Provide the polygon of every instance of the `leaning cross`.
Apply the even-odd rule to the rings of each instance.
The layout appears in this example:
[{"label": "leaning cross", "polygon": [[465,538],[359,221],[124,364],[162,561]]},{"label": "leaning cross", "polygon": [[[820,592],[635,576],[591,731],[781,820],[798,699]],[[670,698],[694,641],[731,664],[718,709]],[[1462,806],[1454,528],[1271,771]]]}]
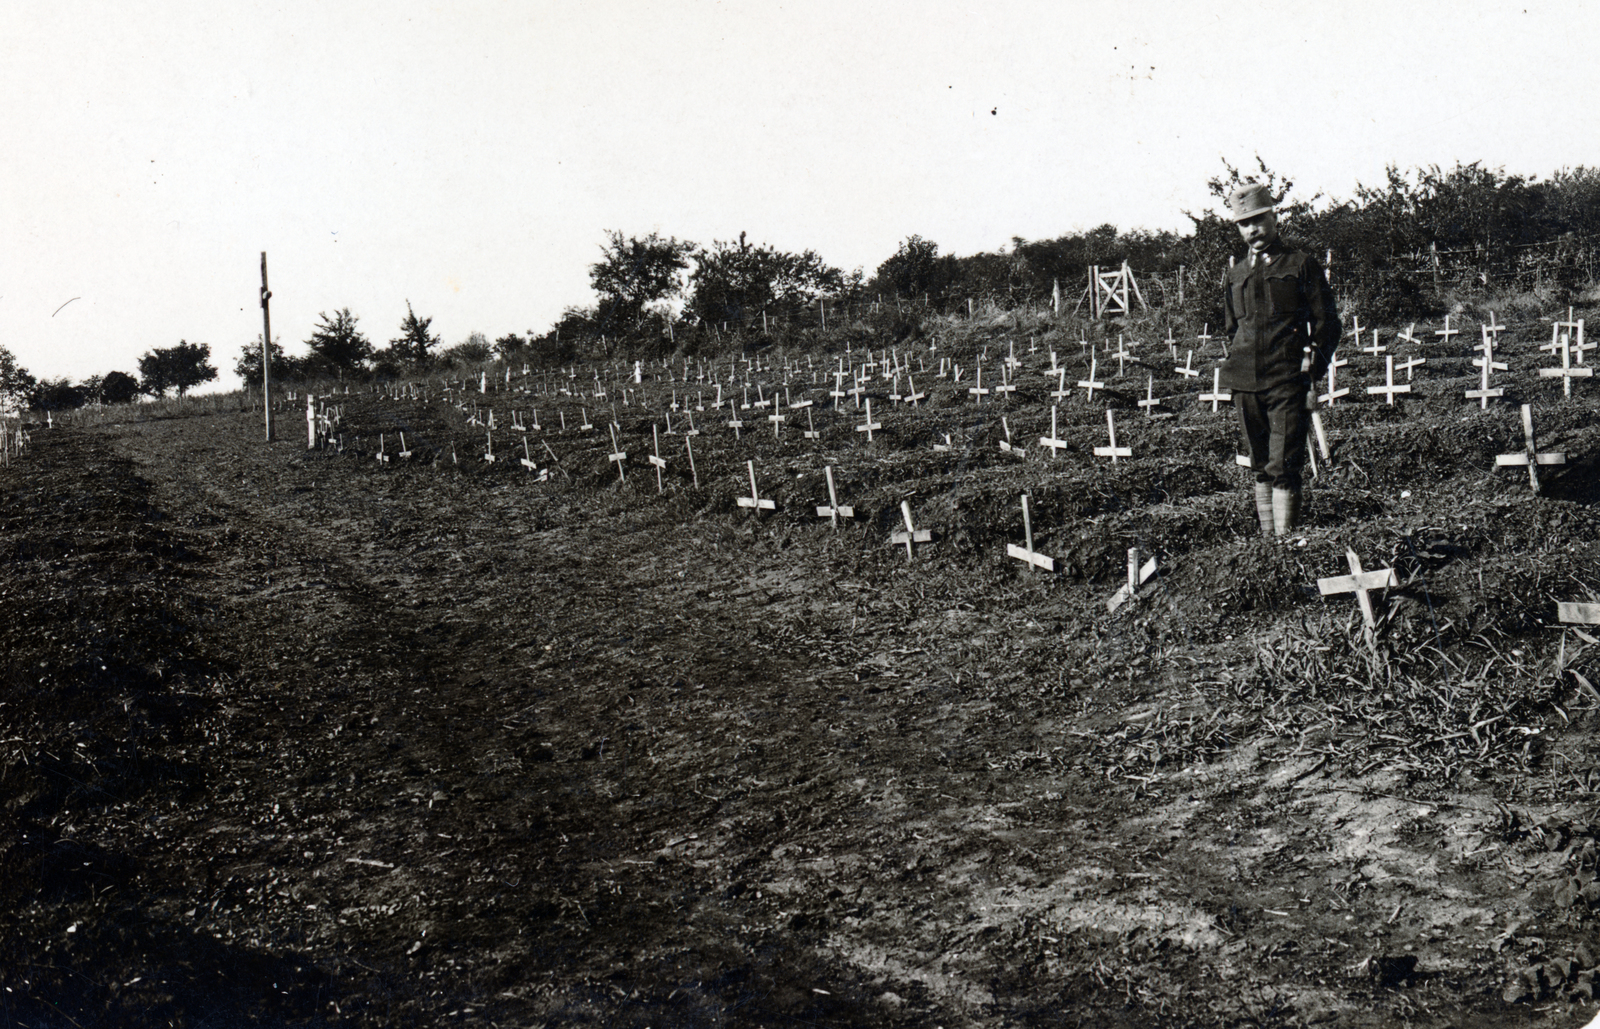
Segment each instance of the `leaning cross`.
[{"label": "leaning cross", "polygon": [[1321,595],[1326,596],[1338,593],[1354,592],[1363,614],[1366,634],[1371,639],[1377,623],[1371,599],[1368,590],[1397,587],[1397,582],[1393,568],[1386,568],[1375,571],[1363,571],[1359,558],[1353,550],[1347,549],[1347,561],[1351,574],[1319,579],[1317,584]]},{"label": "leaning cross", "polygon": [[902,500],[901,509],[906,531],[894,533],[891,537],[891,542],[897,544],[904,544],[908,561],[913,560],[913,545],[917,543],[930,542],[932,538],[931,530],[923,529],[916,529],[913,524],[910,506],[908,501]]},{"label": "leaning cross", "polygon": [[758,517],[762,510],[775,510],[775,503],[772,499],[760,498],[752,460],[747,460],[747,466],[752,494],[748,497],[741,496],[736,499],[739,506],[753,509]]},{"label": "leaning cross", "polygon": [[825,506],[819,505],[816,510],[819,517],[827,517],[831,519],[833,528],[837,530],[840,517],[853,518],[853,508],[839,504],[833,475],[833,466],[829,465],[824,468],[827,483],[829,496],[829,504]]},{"label": "leaning cross", "polygon": [[1564,453],[1537,454],[1531,414],[1531,405],[1525,404],[1520,407],[1525,434],[1525,450],[1520,453],[1496,455],[1496,466],[1526,466],[1529,470],[1531,486],[1534,492],[1539,492],[1541,487],[1536,470],[1536,465],[1564,465],[1567,461]]},{"label": "leaning cross", "polygon": [[1113,613],[1123,604],[1137,595],[1138,588],[1153,576],[1157,568],[1156,558],[1152,556],[1142,564],[1140,560],[1142,555],[1138,547],[1133,547],[1128,550],[1128,582],[1107,600],[1108,611]]},{"label": "leaning cross", "polygon": [[1007,555],[1025,562],[1031,571],[1035,566],[1048,571],[1055,571],[1054,559],[1034,551],[1028,495],[1023,494],[1021,498],[1025,535],[1025,548],[1012,543],[1007,545]]}]

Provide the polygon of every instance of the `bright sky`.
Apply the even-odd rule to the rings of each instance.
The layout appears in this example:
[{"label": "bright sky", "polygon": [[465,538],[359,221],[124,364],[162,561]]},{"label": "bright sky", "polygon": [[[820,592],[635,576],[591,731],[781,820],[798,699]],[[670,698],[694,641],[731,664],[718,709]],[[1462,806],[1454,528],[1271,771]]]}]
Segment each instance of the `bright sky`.
[{"label": "bright sky", "polygon": [[0,343],[41,378],[136,370],[137,355],[184,340],[209,343],[228,388],[241,346],[260,337],[259,254],[268,252],[274,335],[299,354],[320,313],[348,306],[377,345],[396,335],[408,301],[450,345],[471,333],[544,332],[566,306],[592,303],[587,276],[607,229],[709,242],[739,235],[871,273],[911,233],[936,241],[944,253],[968,254],[1111,222],[1122,228],[1187,229],[1183,212],[1214,206],[1204,181],[1258,153],[1302,190],[1349,198],[1357,182],[1378,183],[1385,168],[1477,161],[1529,176],[1600,161],[1593,105],[1600,69],[1582,49],[1600,34],[1595,4],[1453,2],[1067,2],[714,2],[710,0],[553,2],[63,0],[8,6],[0,36],[0,232]]}]

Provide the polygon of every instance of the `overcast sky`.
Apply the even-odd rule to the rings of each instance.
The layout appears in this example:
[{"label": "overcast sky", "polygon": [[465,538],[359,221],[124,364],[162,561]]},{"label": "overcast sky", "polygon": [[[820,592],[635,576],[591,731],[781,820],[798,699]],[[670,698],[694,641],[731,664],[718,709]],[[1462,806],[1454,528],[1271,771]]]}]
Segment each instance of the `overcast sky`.
[{"label": "overcast sky", "polygon": [[911,233],[963,255],[1100,225],[1185,230],[1184,212],[1214,206],[1204,181],[1258,153],[1303,192],[1349,197],[1358,182],[1380,182],[1384,168],[1477,161],[1529,176],[1600,162],[1594,98],[1600,71],[1586,55],[1600,25],[1594,4],[1140,2],[642,2],[188,2],[182,0],[9,4],[0,26],[0,219],[0,343],[41,378],[136,370],[138,354],[184,340],[209,343],[226,387],[241,346],[260,337],[259,253],[269,253],[274,335],[299,354],[320,313],[348,306],[377,345],[396,335],[408,301],[450,345],[472,333],[544,332],[565,306],[592,303],[587,274],[607,229],[695,240],[748,238],[870,273]]}]

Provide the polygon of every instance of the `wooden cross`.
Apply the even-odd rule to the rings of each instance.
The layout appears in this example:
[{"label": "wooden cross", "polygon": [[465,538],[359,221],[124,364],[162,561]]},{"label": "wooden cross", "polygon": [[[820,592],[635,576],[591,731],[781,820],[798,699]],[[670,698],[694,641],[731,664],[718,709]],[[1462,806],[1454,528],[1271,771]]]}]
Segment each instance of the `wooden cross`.
[{"label": "wooden cross", "polygon": [[917,391],[915,386],[914,379],[908,371],[907,375],[909,387],[909,392],[905,395],[904,399],[910,403],[914,407],[918,407],[920,399],[926,399],[926,393]]},{"label": "wooden cross", "polygon": [[1504,388],[1490,388],[1491,371],[1508,369],[1508,364],[1493,360],[1494,338],[1485,330],[1479,349],[1483,350],[1483,357],[1472,359],[1473,365],[1481,368],[1481,389],[1464,391],[1467,399],[1480,399],[1480,409],[1487,409],[1487,399],[1504,396]]},{"label": "wooden cross", "polygon": [[1119,607],[1136,596],[1139,588],[1154,575],[1157,569],[1157,560],[1153,555],[1141,563],[1142,554],[1137,546],[1128,550],[1128,581],[1107,600],[1108,612],[1114,613]]},{"label": "wooden cross", "polygon": [[806,412],[807,416],[808,425],[807,429],[803,431],[804,438],[814,440],[820,438],[821,432],[816,430],[813,423],[811,410],[808,408]]},{"label": "wooden cross", "polygon": [[758,400],[754,406],[758,409],[765,409],[772,404],[772,401],[764,397],[764,393],[762,388],[762,384],[758,381]]},{"label": "wooden cross", "polygon": [[848,519],[853,518],[853,508],[839,504],[833,475],[833,466],[829,465],[824,468],[828,488],[829,504],[825,506],[819,505],[817,509],[818,517],[830,517],[834,530],[838,529],[839,521],[841,517]]},{"label": "wooden cross", "polygon": [[1063,439],[1059,438],[1057,428],[1057,406],[1052,404],[1051,428],[1049,436],[1040,437],[1039,441],[1040,445],[1049,449],[1052,459],[1056,457],[1058,452],[1067,448],[1069,444]]},{"label": "wooden cross", "polygon": [[1525,404],[1520,407],[1525,436],[1525,450],[1521,453],[1497,455],[1496,466],[1526,466],[1529,471],[1531,488],[1535,492],[1539,492],[1541,488],[1536,469],[1538,465],[1564,465],[1567,461],[1564,453],[1537,454],[1530,405]]},{"label": "wooden cross", "polygon": [[1087,379],[1077,381],[1076,386],[1087,390],[1086,399],[1092,402],[1094,390],[1106,388],[1106,382],[1097,380],[1097,359],[1091,353],[1091,368]]},{"label": "wooden cross", "polygon": [[1007,365],[1002,363],[1002,383],[994,388],[995,394],[1007,394],[1006,399],[1009,399],[1009,395],[1014,393],[1017,387],[1010,379]]},{"label": "wooden cross", "polygon": [[583,420],[579,428],[583,431],[592,431],[593,427],[589,420],[589,416],[587,414],[586,408],[581,408]]},{"label": "wooden cross", "polygon": [[866,390],[864,383],[865,376],[857,374],[853,379],[854,383],[853,388],[845,392],[852,397],[855,409],[860,409],[861,405],[861,398],[865,394]]},{"label": "wooden cross", "polygon": [[[798,401],[793,401],[789,402],[788,406],[790,410],[797,410],[813,406],[814,402],[811,398]],[[785,397],[788,401],[788,392],[786,387]]]},{"label": "wooden cross", "polygon": [[1006,438],[999,442],[999,449],[1004,452],[1009,453],[1014,453],[1018,456],[1025,456],[1025,451],[1021,448],[1014,448],[1011,442],[1011,432],[1006,418],[1002,416],[1002,427]]},{"label": "wooden cross", "polygon": [[405,440],[403,430],[400,434],[401,441],[400,446],[401,448],[397,456],[404,460],[409,460],[412,456],[412,452],[407,446]]},{"label": "wooden cross", "polygon": [[1024,493],[1021,498],[1025,535],[1025,547],[1020,547],[1015,544],[1007,544],[1007,555],[1022,561],[1028,565],[1030,572],[1035,566],[1048,571],[1055,571],[1055,565],[1053,559],[1034,550],[1031,528],[1031,519],[1028,496]]},{"label": "wooden cross", "polygon": [[870,397],[866,402],[866,406],[865,421],[861,424],[854,427],[856,431],[865,432],[870,443],[873,439],[872,434],[874,430],[880,430],[883,424],[873,422],[870,407]]},{"label": "wooden cross", "polygon": [[827,394],[834,399],[834,409],[838,410],[844,397],[848,395],[842,386],[843,371],[835,371],[835,388]]},{"label": "wooden cross", "polygon": [[930,542],[932,538],[931,530],[923,529],[916,529],[913,524],[910,506],[908,501],[902,499],[901,508],[906,531],[894,533],[891,537],[891,544],[904,544],[908,561],[913,560],[913,547],[914,543]]},{"label": "wooden cross", "polygon": [[1327,372],[1328,384],[1328,392],[1319,396],[1318,400],[1331,406],[1339,399],[1349,394],[1350,390],[1347,386],[1342,389],[1336,388],[1336,369],[1347,365],[1349,361],[1338,359],[1336,350],[1329,363]]},{"label": "wooden cross", "polygon": [[1394,402],[1394,394],[1399,393],[1409,393],[1412,389],[1411,384],[1397,385],[1394,380],[1394,355],[1386,355],[1386,372],[1387,384],[1383,386],[1373,386],[1367,387],[1367,394],[1385,394],[1388,404],[1392,406]]},{"label": "wooden cross", "polygon": [[1325,596],[1354,591],[1363,615],[1367,638],[1371,641],[1377,623],[1369,591],[1375,589],[1396,588],[1397,582],[1393,568],[1388,567],[1375,571],[1363,571],[1359,558],[1353,550],[1347,548],[1346,556],[1350,574],[1319,579],[1317,583],[1321,595]]},{"label": "wooden cross", "polygon": [[1404,332],[1397,334],[1396,343],[1405,343],[1415,345],[1420,345],[1420,341],[1414,335],[1415,324],[1413,321]]},{"label": "wooden cross", "polygon": [[1560,351],[1562,364],[1561,368],[1542,368],[1538,370],[1540,378],[1562,378],[1565,397],[1571,397],[1571,379],[1578,377],[1588,378],[1594,376],[1594,368],[1585,366],[1574,366],[1571,361],[1570,337],[1564,333],[1560,337],[1562,345]]},{"label": "wooden cross", "polygon": [[1213,337],[1208,334],[1209,325],[1204,323],[1202,333],[1197,336],[1197,340],[1200,345],[1203,350],[1209,343]]},{"label": "wooden cross", "polygon": [[1427,358],[1423,356],[1413,356],[1399,363],[1399,367],[1406,372],[1408,383],[1412,382],[1414,368],[1422,365],[1426,363]]},{"label": "wooden cross", "polygon": [[532,473],[538,471],[536,463],[531,458],[531,454],[529,447],[528,439],[524,436],[524,457],[518,461],[522,466],[526,468]]},{"label": "wooden cross", "polygon": [[1175,368],[1175,371],[1179,374],[1186,377],[1198,377],[1200,371],[1192,367],[1193,350],[1189,350],[1186,355],[1186,361],[1184,366]]},{"label": "wooden cross", "polygon": [[1198,396],[1201,402],[1210,401],[1212,405],[1212,410],[1215,414],[1219,409],[1219,402],[1232,402],[1232,392],[1223,393],[1220,388],[1220,368],[1214,368],[1213,383],[1213,389],[1211,393],[1202,393]]},{"label": "wooden cross", "polygon": [[[1357,349],[1360,350],[1360,339],[1363,329],[1360,325],[1359,320],[1359,316],[1352,317],[1352,331]],[[1373,340],[1376,344],[1376,339]]]},{"label": "wooden cross", "polygon": [[991,391],[982,387],[982,365],[980,361],[977,367],[976,372],[975,386],[968,388],[967,392],[975,398],[975,402],[981,404],[982,400],[982,396],[987,394]]},{"label": "wooden cross", "polygon": [[686,412],[688,423],[688,428],[684,431],[683,435],[688,436],[695,436],[700,434],[700,430],[694,425],[692,412]]},{"label": "wooden cross", "polygon": [[380,448],[375,456],[377,461],[385,464],[389,463],[389,455],[385,452],[384,434],[380,432]]},{"label": "wooden cross", "polygon": [[1558,602],[1558,618],[1562,623],[1573,624],[1600,625],[1600,603],[1578,602]]},{"label": "wooden cross", "polygon": [[694,488],[699,489],[697,472],[694,461],[692,451],[691,439],[686,434],[685,441],[686,451],[691,468],[691,472]]},{"label": "wooden cross", "polygon": [[1460,330],[1452,330],[1450,327],[1450,316],[1448,313],[1445,318],[1444,328],[1440,330],[1435,330],[1434,335],[1440,336],[1442,344],[1449,345],[1451,335],[1460,334]]},{"label": "wooden cross", "polygon": [[775,503],[772,499],[760,498],[752,460],[747,460],[747,466],[752,493],[749,497],[740,496],[736,499],[739,506],[753,509],[758,519],[762,510],[775,510]]},{"label": "wooden cross", "polygon": [[741,430],[745,423],[739,418],[736,405],[730,402],[729,406],[730,410],[730,419],[726,424],[735,431],[736,439],[741,439]]},{"label": "wooden cross", "polygon": [[1155,408],[1162,403],[1161,398],[1155,398],[1153,394],[1153,374],[1147,373],[1147,394],[1145,399],[1136,402],[1137,406],[1144,409],[1147,419],[1152,419],[1172,417],[1171,412],[1156,412]]},{"label": "wooden cross", "polygon": [[1117,447],[1113,414],[1111,407],[1107,407],[1106,414],[1108,426],[1109,446],[1093,448],[1093,456],[1110,457],[1115,464],[1120,457],[1132,457],[1131,447]]},{"label": "wooden cross", "polygon": [[617,440],[615,423],[609,427],[613,445],[613,452],[608,455],[609,461],[616,463],[618,469],[620,481],[625,481],[625,476],[623,463],[627,455],[621,448]]},{"label": "wooden cross", "polygon": [[667,462],[660,456],[659,445],[659,437],[654,424],[652,428],[653,442],[653,452],[648,458],[649,462],[655,467],[658,483],[658,495],[664,491],[663,474]]},{"label": "wooden cross", "polygon": [[1063,366],[1057,370],[1058,379],[1057,388],[1049,395],[1055,400],[1061,400],[1066,399],[1069,395],[1065,383],[1066,368]]},{"label": "wooden cross", "polygon": [[781,425],[788,417],[779,410],[775,409],[773,413],[767,416],[767,420],[773,424],[775,440],[779,438],[779,432]]}]

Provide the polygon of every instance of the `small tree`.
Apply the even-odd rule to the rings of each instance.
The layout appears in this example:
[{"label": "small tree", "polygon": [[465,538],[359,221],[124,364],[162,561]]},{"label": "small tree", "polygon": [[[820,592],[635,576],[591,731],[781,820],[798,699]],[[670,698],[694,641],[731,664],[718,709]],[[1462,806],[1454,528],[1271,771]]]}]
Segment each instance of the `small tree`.
[{"label": "small tree", "polygon": [[36,384],[37,380],[28,370],[18,364],[14,356],[8,349],[0,345],[0,406],[13,406],[23,402]]},{"label": "small tree", "polygon": [[508,334],[495,340],[493,346],[495,354],[502,360],[510,361],[514,357],[525,352],[529,345],[529,339],[533,338],[534,333],[530,329],[526,337],[513,333]]},{"label": "small tree", "polygon": [[742,233],[738,243],[714,241],[710,248],[695,252],[697,266],[691,278],[692,290],[687,306],[702,320],[713,323],[727,321],[741,324],[771,307],[789,308],[807,305],[821,295],[830,295],[840,291],[844,281],[841,271],[826,265],[814,251],[790,254],[765,246],[749,246]]},{"label": "small tree", "polygon": [[181,340],[175,347],[154,349],[139,358],[139,371],[144,391],[154,396],[165,396],[168,390],[175,390],[181,398],[190,388],[217,377],[217,369],[209,364],[210,350],[209,344],[197,343],[191,344]]},{"label": "small tree", "polygon": [[27,395],[27,406],[32,409],[43,411],[60,411],[77,409],[83,406],[88,399],[83,389],[70,383],[68,379],[63,377],[51,380],[42,380],[36,383]]},{"label": "small tree", "polygon": [[113,371],[106,374],[100,382],[99,401],[106,404],[120,404],[132,402],[139,393],[139,381],[132,375],[119,371]]},{"label": "small tree", "polygon": [[418,318],[407,300],[407,314],[401,325],[401,336],[390,340],[384,355],[391,363],[404,367],[414,368],[424,366],[429,359],[431,350],[440,343],[440,336],[429,334],[432,318]]},{"label": "small tree", "polygon": [[338,371],[354,371],[362,368],[374,355],[373,344],[355,327],[359,317],[353,315],[348,308],[337,310],[331,320],[326,313],[319,312],[320,321],[307,344],[316,361]]},{"label": "small tree", "polygon": [[[258,387],[261,380],[261,347],[258,340],[241,346],[240,356],[235,365],[235,372],[247,386]],[[302,377],[304,370],[302,362],[284,354],[280,343],[274,340],[270,347],[271,363],[271,378],[272,382],[285,381]]]},{"label": "small tree", "polygon": [[446,349],[440,356],[445,363],[455,365],[483,364],[489,361],[494,353],[485,335],[476,331],[469,334],[466,340]]},{"label": "small tree", "polygon": [[601,323],[611,332],[638,329],[649,306],[681,295],[685,284],[684,274],[689,265],[688,257],[697,249],[693,243],[652,233],[644,238],[625,237],[619,231],[607,231],[602,260],[590,266],[591,284],[600,298],[598,308]]}]

